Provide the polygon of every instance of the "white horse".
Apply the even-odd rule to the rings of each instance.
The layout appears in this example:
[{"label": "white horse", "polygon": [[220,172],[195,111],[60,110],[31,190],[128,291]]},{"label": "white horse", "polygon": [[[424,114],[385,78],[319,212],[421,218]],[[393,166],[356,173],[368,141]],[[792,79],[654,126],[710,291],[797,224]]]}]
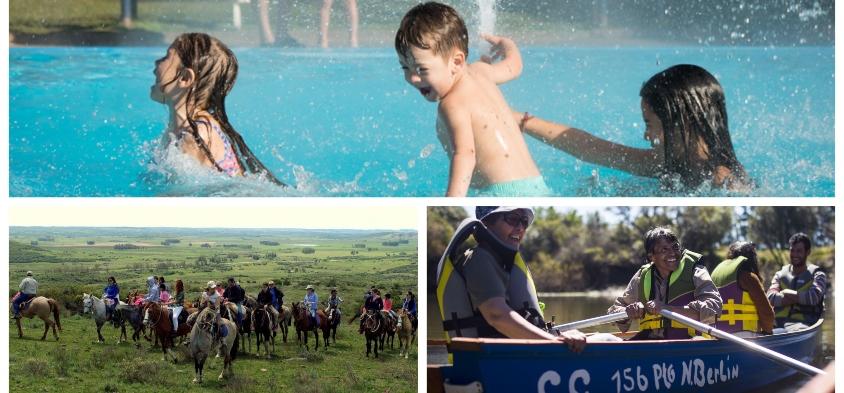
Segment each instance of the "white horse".
[{"label": "white horse", "polygon": [[[91,294],[83,293],[83,313],[90,313],[93,315],[97,328],[98,342],[103,344],[104,339],[101,333],[101,328],[107,319],[106,306],[104,301]],[[122,300],[119,304],[125,304]],[[120,338],[118,338],[118,343],[120,343]]]},{"label": "white horse", "polygon": [[222,318],[220,326],[225,326],[228,330],[227,336],[222,339],[222,343],[217,343],[211,330],[215,322],[216,312],[209,307],[203,310],[195,319],[195,322],[191,331],[190,346],[190,350],[191,354],[194,359],[195,371],[195,377],[192,383],[201,383],[204,365],[209,355],[220,349],[224,356],[224,366],[218,378],[220,381],[225,377],[226,371],[232,375],[232,362],[237,353],[238,339],[238,334],[237,327],[235,323],[226,319]]}]

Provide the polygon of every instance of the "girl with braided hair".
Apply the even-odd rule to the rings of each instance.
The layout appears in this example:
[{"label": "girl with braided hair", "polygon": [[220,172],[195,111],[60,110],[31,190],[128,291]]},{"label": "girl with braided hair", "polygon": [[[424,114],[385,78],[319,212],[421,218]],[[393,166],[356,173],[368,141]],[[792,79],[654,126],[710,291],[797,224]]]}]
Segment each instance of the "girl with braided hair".
[{"label": "girl with braided hair", "polygon": [[229,122],[225,108],[225,99],[235,83],[238,70],[238,62],[232,51],[219,40],[204,33],[186,33],[177,37],[168,49],[166,55],[155,62],[155,82],[150,91],[151,99],[167,106],[169,110],[169,123],[163,140],[169,146],[172,142],[185,154],[196,159],[200,164],[231,176],[257,175],[284,186],[251,151],[241,136]]}]

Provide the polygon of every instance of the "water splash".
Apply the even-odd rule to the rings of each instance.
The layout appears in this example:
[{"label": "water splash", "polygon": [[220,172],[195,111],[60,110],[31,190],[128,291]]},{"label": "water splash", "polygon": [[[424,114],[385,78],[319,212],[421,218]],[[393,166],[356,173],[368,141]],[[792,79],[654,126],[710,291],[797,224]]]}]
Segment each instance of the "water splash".
[{"label": "water splash", "polygon": [[[497,16],[495,8],[497,0],[476,0],[478,7],[478,34],[495,34],[495,29]],[[478,41],[478,53],[482,55],[489,53],[491,46],[487,41],[479,38]]]}]

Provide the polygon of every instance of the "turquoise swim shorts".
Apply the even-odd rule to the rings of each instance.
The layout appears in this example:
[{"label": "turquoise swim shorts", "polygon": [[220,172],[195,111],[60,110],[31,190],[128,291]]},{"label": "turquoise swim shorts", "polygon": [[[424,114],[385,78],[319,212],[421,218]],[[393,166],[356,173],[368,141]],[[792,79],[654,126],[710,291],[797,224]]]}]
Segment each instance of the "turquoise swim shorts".
[{"label": "turquoise swim shorts", "polygon": [[552,196],[552,191],[546,184],[542,176],[527,178],[508,182],[493,184],[481,189],[476,189],[475,196],[480,197],[547,197]]}]

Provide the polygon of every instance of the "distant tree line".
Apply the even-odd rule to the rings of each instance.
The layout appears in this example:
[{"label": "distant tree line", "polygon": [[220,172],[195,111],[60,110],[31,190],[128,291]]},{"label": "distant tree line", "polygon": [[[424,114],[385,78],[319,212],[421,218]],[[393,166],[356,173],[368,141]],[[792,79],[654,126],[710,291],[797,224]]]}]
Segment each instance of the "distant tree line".
[{"label": "distant tree line", "polygon": [[[536,208],[536,220],[527,232],[521,248],[522,255],[529,266],[539,291],[573,291],[605,288],[609,286],[623,286],[644,262],[643,236],[646,231],[658,225],[670,226],[677,233],[684,248],[704,254],[703,261],[711,271],[725,256],[726,247],[734,241],[743,240],[756,242],[759,251],[760,271],[767,281],[788,259],[788,238],[796,232],[804,232],[812,237],[814,248],[809,261],[833,269],[834,241],[834,207],[746,207],[742,208],[705,206],[701,207],[616,207],[606,209],[616,219],[611,225],[597,212],[583,216],[576,211],[559,211],[553,208]],[[428,209],[427,248],[429,286],[435,286],[437,264],[458,223],[467,216],[466,211],[458,207],[433,207]]]},{"label": "distant tree line", "polygon": [[265,240],[264,241],[260,241],[260,244],[270,246],[277,246],[281,243],[275,241],[271,241]]}]

